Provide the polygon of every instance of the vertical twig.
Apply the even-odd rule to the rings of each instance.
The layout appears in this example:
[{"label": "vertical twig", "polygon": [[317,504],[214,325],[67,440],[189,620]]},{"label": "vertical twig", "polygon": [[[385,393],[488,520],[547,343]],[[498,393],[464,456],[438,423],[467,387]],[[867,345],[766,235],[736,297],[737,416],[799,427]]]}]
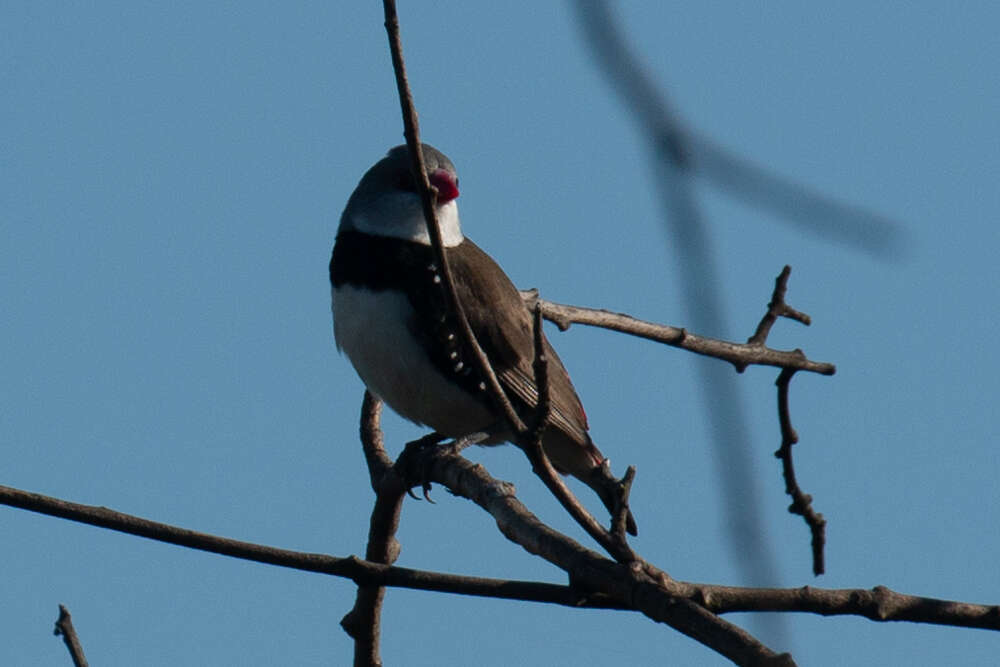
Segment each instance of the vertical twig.
[{"label": "vertical twig", "polygon": [[[542,436],[551,412],[548,369],[542,326],[541,304],[537,300],[533,307],[533,329],[534,351],[533,368],[535,384],[538,388],[538,400],[534,417],[534,425],[530,433],[518,435],[518,444],[527,456],[535,473],[578,524],[599,544],[619,562],[631,562],[639,559],[624,539],[624,529],[620,535],[610,532],[583,506],[565,484],[547,456],[542,445]],[[623,521],[627,507],[622,513]]]},{"label": "vertical twig", "polygon": [[[366,391],[361,413],[361,438],[377,498],[370,519],[369,537],[365,557],[367,561],[391,565],[399,558],[400,546],[394,535],[398,528],[405,488],[384,449],[380,425],[381,401]],[[377,667],[381,665],[380,650],[380,627],[381,611],[385,594],[385,586],[359,586],[354,607],[341,619],[341,626],[354,640],[354,667]]]},{"label": "vertical twig", "polygon": [[[825,519],[811,507],[811,495],[803,493],[797,483],[792,456],[792,446],[798,442],[798,436],[791,423],[789,404],[789,386],[797,368],[784,367],[777,378],[779,423],[782,439],[781,447],[773,455],[781,460],[786,490],[794,502],[788,508],[789,512],[803,516],[812,533],[813,571],[816,576],[824,573]],[[747,340],[750,346],[764,347],[771,329],[777,320],[782,317],[797,321],[807,326],[811,324],[811,319],[808,315],[789,306],[785,300],[791,267],[786,265],[777,277],[767,311],[756,328],[755,333]]]},{"label": "vertical twig", "polygon": [[789,388],[790,382],[796,371],[792,369],[783,369],[777,378],[779,419],[782,438],[781,447],[775,453],[775,457],[781,460],[786,489],[786,493],[792,497],[792,503],[787,510],[791,513],[801,515],[810,528],[814,575],[819,576],[825,572],[825,518],[813,509],[811,495],[803,493],[797,482],[792,455],[792,446],[798,442],[798,435],[791,423],[789,404]]},{"label": "vertical twig", "polygon": [[54,635],[58,636],[62,635],[64,641],[73,661],[74,667],[88,667],[88,663],[84,655],[83,649],[71,620],[71,616],[67,608],[61,604],[59,606],[59,616],[55,624]]}]

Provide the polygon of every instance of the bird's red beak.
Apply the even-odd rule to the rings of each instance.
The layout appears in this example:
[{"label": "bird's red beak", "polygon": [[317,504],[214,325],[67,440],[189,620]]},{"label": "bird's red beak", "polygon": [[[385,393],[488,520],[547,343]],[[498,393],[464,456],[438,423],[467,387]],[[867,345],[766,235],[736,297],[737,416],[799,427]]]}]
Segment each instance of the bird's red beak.
[{"label": "bird's red beak", "polygon": [[430,183],[437,189],[437,204],[443,204],[449,202],[455,199],[459,196],[459,191],[457,183],[453,176],[447,171],[443,169],[437,169],[430,173],[428,178]]}]

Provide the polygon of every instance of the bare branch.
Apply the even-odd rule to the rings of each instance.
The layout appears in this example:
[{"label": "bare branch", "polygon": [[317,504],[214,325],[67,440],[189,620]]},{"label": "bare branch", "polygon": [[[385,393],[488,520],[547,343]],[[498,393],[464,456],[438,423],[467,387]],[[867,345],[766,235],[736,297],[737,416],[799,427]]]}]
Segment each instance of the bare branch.
[{"label": "bare branch", "polygon": [[380,425],[381,409],[382,401],[366,390],[364,396],[362,405],[360,429],[360,439],[370,475],[373,490],[378,492],[381,481],[393,465],[393,461],[385,451],[383,437]]},{"label": "bare branch", "polygon": [[59,604],[59,616],[55,624],[54,635],[58,636],[62,635],[75,667],[88,667],[88,663],[86,659],[80,642],[72,622],[70,613],[64,605]]},{"label": "bare branch", "polygon": [[895,592],[884,586],[877,586],[871,589],[826,589],[808,586],[791,589],[772,589],[729,587],[677,582],[678,587],[691,587],[685,595],[717,613],[756,611],[795,611],[827,615],[861,616],[879,622],[912,622],[1000,631],[1000,605],[985,605],[916,596]]},{"label": "bare branch", "polygon": [[[540,303],[537,299],[532,306],[534,351],[533,367],[535,384],[538,388],[538,397],[533,426],[530,432],[517,435],[518,445],[525,453],[532,465],[533,471],[579,525],[603,548],[620,562],[629,562],[636,559],[634,552],[630,549],[624,537],[624,532],[619,536],[607,530],[574,495],[551,464],[542,446],[542,436],[550,416],[549,381],[542,328],[542,312]],[[623,519],[628,510],[624,502]]]},{"label": "bare branch", "polygon": [[798,436],[791,423],[789,404],[789,385],[795,370],[783,369],[777,378],[779,420],[782,437],[781,447],[775,453],[775,457],[781,459],[786,491],[792,498],[792,503],[788,509],[789,513],[802,515],[811,531],[811,543],[813,555],[813,573],[818,576],[825,572],[825,560],[824,555],[826,522],[822,514],[817,513],[812,506],[812,497],[801,490],[796,479],[792,455],[792,446],[798,442]]},{"label": "bare branch", "polygon": [[[832,615],[855,615],[878,621],[905,621],[1000,631],[1000,605],[985,605],[906,595],[881,586],[871,589],[826,589],[811,587],[788,589],[766,589],[687,583],[656,574],[647,563],[637,562],[631,566],[617,565],[547,527],[514,498],[512,485],[491,478],[481,466],[455,455],[436,457],[427,472],[458,495],[470,498],[493,515],[504,535],[519,533],[518,544],[556,564],[568,563],[583,570],[590,568],[594,576],[619,576],[623,571],[641,569],[670,594],[687,599],[716,613],[763,611],[793,611]],[[373,563],[352,556],[344,558],[287,550],[201,533],[96,506],[83,505],[0,485],[0,504],[226,556],[300,570],[348,578],[363,586],[386,586],[487,597],[558,604],[578,608],[637,608],[628,603],[629,595],[620,596],[603,590],[584,592],[575,588],[537,582],[502,580],[432,572]]]},{"label": "bare branch", "polygon": [[[788,508],[789,512],[803,516],[811,531],[814,575],[819,576],[825,572],[824,552],[826,520],[811,507],[812,498],[801,490],[797,483],[792,456],[792,446],[798,442],[798,436],[791,423],[789,404],[789,385],[797,369],[783,368],[777,380],[779,423],[783,442],[774,455],[782,461],[786,490],[794,502]],[[809,325],[811,320],[808,315],[792,308],[785,301],[791,267],[786,265],[777,278],[767,312],[762,318],[755,332],[748,340],[749,345],[763,348],[772,327],[779,317],[785,317]]]},{"label": "bare branch", "polygon": [[[391,565],[398,558],[400,546],[395,536],[399,524],[405,487],[395,470],[391,460],[385,452],[380,424],[381,402],[366,390],[363,400],[361,418],[361,438],[377,498],[370,519],[369,538],[365,558],[370,562]],[[359,586],[354,607],[341,619],[341,626],[355,642],[354,664],[358,666],[381,665],[380,648],[381,609],[385,593],[384,586]]]},{"label": "bare branch", "polygon": [[753,335],[748,339],[747,344],[764,346],[771,328],[779,317],[785,317],[799,322],[807,326],[811,324],[811,318],[806,314],[796,310],[787,305],[785,301],[785,295],[787,291],[787,284],[791,270],[790,265],[785,265],[775,281],[775,287],[766,312]]},{"label": "bare branch", "polygon": [[734,153],[688,127],[630,47],[607,1],[577,0],[574,4],[588,44],[592,49],[611,84],[654,142],[659,156],[686,173],[698,176],[750,204],[766,209],[802,230],[883,257],[892,256],[905,247],[906,235],[898,222],[858,206],[845,203],[785,178],[768,169]]},{"label": "bare branch", "polygon": [[[731,362],[740,373],[751,365],[765,365],[799,370],[833,376],[837,368],[831,363],[810,361],[800,350],[782,351],[756,345],[738,343],[710,338],[691,333],[682,328],[648,322],[621,313],[564,304],[538,299],[544,317],[565,331],[574,323],[603,328],[643,338],[699,354]],[[520,292],[526,301],[537,298],[535,289]]]},{"label": "bare branch", "polygon": [[632,485],[634,481],[636,470],[635,466],[629,466],[621,481],[620,501],[616,509],[613,514],[611,524],[612,528],[611,532],[616,542],[625,545],[627,539],[626,534],[628,522],[629,506],[629,499]]},{"label": "bare branch", "polygon": [[432,480],[445,485],[455,494],[470,499],[491,514],[503,534],[531,553],[540,556],[569,573],[573,582],[586,588],[624,601],[653,620],[665,623],[741,665],[778,664],[794,664],[789,657],[777,654],[740,628],[722,619],[686,598],[673,595],[665,588],[671,580],[666,575],[638,559],[623,564],[610,561],[545,525],[517,500],[511,485],[492,478],[483,467],[459,457],[432,452],[432,458],[423,470]]}]

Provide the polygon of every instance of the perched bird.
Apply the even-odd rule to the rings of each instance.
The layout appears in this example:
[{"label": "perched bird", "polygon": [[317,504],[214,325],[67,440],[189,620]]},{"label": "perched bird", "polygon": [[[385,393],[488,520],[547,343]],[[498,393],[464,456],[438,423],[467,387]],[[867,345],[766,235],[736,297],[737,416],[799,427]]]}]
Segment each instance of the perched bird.
[{"label": "perched bird", "polygon": [[[453,439],[479,432],[489,432],[489,439],[479,444],[498,444],[512,438],[501,413],[496,412],[471,351],[467,350],[454,317],[450,312],[412,173],[406,145],[395,147],[364,174],[342,214],[330,265],[334,330],[337,347],[346,354],[368,389],[403,417]],[[538,401],[533,369],[534,349],[533,317],[518,291],[496,262],[462,233],[456,200],[459,194],[457,170],[446,156],[428,144],[422,144],[428,178],[437,191],[436,213],[459,299],[478,342],[489,359],[508,398],[522,417],[529,416]],[[589,437],[586,415],[564,365],[545,339],[552,413],[541,444],[556,470],[573,475],[593,488],[613,512],[615,480],[604,457]],[[635,535],[635,523],[629,513],[626,527]]]}]

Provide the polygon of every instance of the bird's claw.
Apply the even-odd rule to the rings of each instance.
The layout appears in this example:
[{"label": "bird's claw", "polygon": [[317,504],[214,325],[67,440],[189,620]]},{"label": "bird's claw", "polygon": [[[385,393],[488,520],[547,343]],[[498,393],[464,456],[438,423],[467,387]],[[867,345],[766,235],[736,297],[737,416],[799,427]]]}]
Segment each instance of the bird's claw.
[{"label": "bird's claw", "polygon": [[[404,473],[402,477],[406,480],[407,494],[416,500],[421,500],[413,491],[413,487],[420,485],[424,499],[433,504],[435,502],[428,496],[432,487],[428,479],[428,471],[430,463],[428,453],[447,437],[435,431],[414,441],[407,443],[397,462],[397,466],[403,468]],[[405,474],[412,471],[412,467],[408,462],[414,459],[419,463],[420,469],[419,479],[413,479],[413,475]]]},{"label": "bird's claw", "polygon": [[417,485],[421,486],[423,498],[432,504],[436,503],[429,496],[432,486],[428,479],[430,466],[433,462],[433,456],[457,456],[464,449],[474,444],[478,444],[486,440],[490,437],[488,432],[478,432],[457,438],[445,444],[441,444],[447,437],[439,433],[434,432],[407,444],[397,462],[406,470],[413,470],[408,461],[415,458],[420,470],[419,479],[414,479],[411,475],[407,481],[407,494],[416,500],[420,500],[413,490]]}]

